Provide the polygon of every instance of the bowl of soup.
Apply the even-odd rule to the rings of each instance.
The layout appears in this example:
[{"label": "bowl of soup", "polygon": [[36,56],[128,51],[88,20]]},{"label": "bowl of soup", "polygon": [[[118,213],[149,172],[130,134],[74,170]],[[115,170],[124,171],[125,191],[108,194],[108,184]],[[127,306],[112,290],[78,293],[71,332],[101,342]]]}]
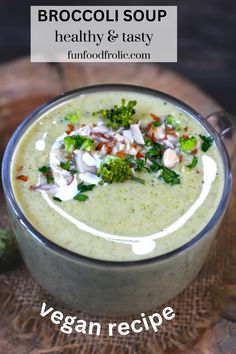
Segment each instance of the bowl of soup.
[{"label": "bowl of soup", "polygon": [[86,87],[65,93],[42,106],[25,119],[14,133],[5,151],[2,168],[3,185],[12,225],[20,251],[29,270],[38,283],[57,299],[77,309],[97,314],[123,315],[147,311],[167,302],[184,290],[199,272],[206,258],[225,211],[231,190],[232,177],[229,159],[221,138],[201,115],[182,102],[161,92],[137,86],[113,84]]}]

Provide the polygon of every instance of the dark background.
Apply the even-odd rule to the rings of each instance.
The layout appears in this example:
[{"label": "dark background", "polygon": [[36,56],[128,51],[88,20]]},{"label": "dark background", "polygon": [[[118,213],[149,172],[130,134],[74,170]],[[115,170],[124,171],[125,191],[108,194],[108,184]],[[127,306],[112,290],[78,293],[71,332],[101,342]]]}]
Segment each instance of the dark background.
[{"label": "dark background", "polygon": [[227,110],[236,114],[236,4],[236,0],[210,0],[154,1],[150,1],[145,3],[139,0],[133,1],[118,1],[114,2],[101,0],[99,2],[91,1],[32,1],[29,3],[19,0],[16,2],[9,0],[0,0],[0,62],[5,62],[21,56],[29,54],[30,35],[30,31],[29,27],[30,23],[30,5],[99,5],[178,5],[178,63],[170,64],[160,64],[171,68],[183,74],[193,81],[212,96]]}]

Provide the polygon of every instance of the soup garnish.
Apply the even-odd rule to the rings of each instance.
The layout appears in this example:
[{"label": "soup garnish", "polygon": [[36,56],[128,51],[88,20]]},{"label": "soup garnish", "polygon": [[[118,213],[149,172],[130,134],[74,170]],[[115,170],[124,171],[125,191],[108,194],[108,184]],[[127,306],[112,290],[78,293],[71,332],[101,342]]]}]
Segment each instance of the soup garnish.
[{"label": "soup garnish", "polygon": [[[54,200],[59,202],[68,198],[62,190],[66,187],[70,188],[70,198],[82,202],[88,199],[87,192],[92,190],[95,186],[120,182],[124,182],[128,180],[144,184],[145,180],[139,177],[139,172],[143,171],[154,174],[161,182],[173,186],[182,182],[180,176],[174,169],[180,164],[190,169],[196,168],[198,161],[198,152],[200,148],[205,152],[209,149],[212,143],[212,138],[199,134],[201,136],[187,135],[188,127],[182,127],[179,120],[171,114],[159,116],[148,112],[144,120],[138,120],[135,114],[136,100],[128,100],[122,99],[121,106],[114,105],[112,109],[102,109],[91,114],[103,119],[91,124],[80,124],[81,111],[77,111],[66,115],[65,120],[70,122],[67,126],[64,134],[56,139],[50,152],[48,165],[41,166],[38,170],[40,174],[39,178],[40,182],[31,190],[43,190],[52,195]],[[74,175],[78,175],[81,182],[78,185]],[[26,180],[20,175],[19,180]]]}]

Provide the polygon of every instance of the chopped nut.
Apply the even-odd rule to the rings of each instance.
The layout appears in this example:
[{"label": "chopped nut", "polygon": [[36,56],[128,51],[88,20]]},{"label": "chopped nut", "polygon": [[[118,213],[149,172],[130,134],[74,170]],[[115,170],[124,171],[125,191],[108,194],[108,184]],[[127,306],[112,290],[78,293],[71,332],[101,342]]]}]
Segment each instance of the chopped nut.
[{"label": "chopped nut", "polygon": [[179,162],[179,158],[175,151],[175,150],[169,148],[164,152],[163,157],[163,162],[164,166],[168,168],[172,168],[176,167]]}]

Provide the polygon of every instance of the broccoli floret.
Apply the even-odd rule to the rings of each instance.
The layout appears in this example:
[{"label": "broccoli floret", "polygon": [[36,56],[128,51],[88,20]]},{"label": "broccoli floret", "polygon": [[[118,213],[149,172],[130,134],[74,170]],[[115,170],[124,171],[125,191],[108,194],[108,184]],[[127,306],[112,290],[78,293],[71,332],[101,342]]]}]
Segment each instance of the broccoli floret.
[{"label": "broccoli floret", "polygon": [[76,113],[71,113],[66,115],[65,118],[67,120],[71,122],[72,123],[76,123],[78,122],[80,117],[81,117],[81,112],[79,111],[74,112]]},{"label": "broccoli floret", "polygon": [[123,182],[131,177],[131,169],[129,163],[126,159],[123,158],[113,157],[110,156],[103,161],[100,167],[99,174],[104,181],[110,184],[110,183],[117,182]]},{"label": "broccoli floret", "polygon": [[116,104],[112,109],[101,109],[101,110],[97,112],[93,112],[93,115],[97,115],[100,114],[109,121],[105,124],[111,127],[114,129],[116,129],[122,126],[126,129],[128,129],[133,121],[133,117],[132,117],[135,113],[134,107],[137,103],[137,101],[135,100],[131,100],[127,103],[127,107],[125,104],[126,104],[126,100],[122,98],[122,104],[119,108]]},{"label": "broccoli floret", "polygon": [[180,146],[182,151],[189,151],[193,150],[196,146],[197,142],[197,139],[194,137],[184,137],[186,136],[179,138]]},{"label": "broccoli floret", "polygon": [[5,270],[13,267],[19,260],[19,254],[15,243],[13,237],[12,233],[8,230],[2,229],[0,229],[0,270]]},{"label": "broccoli floret", "polygon": [[94,142],[93,140],[87,137],[78,135],[74,135],[76,136],[68,136],[64,138],[64,143],[65,149],[68,153],[72,153],[74,149],[80,149],[88,151],[93,151],[95,147]]},{"label": "broccoli floret", "polygon": [[81,147],[82,150],[89,151],[89,152],[94,151],[95,147],[94,141],[92,139],[88,138],[83,142],[83,143]]},{"label": "broccoli floret", "polygon": [[165,119],[165,124],[168,125],[172,126],[175,130],[180,131],[182,128],[179,122],[180,121],[177,121],[170,113]]},{"label": "broccoli floret", "polygon": [[72,153],[75,148],[75,141],[74,137],[68,136],[64,138],[64,143],[65,149],[68,153]]}]

